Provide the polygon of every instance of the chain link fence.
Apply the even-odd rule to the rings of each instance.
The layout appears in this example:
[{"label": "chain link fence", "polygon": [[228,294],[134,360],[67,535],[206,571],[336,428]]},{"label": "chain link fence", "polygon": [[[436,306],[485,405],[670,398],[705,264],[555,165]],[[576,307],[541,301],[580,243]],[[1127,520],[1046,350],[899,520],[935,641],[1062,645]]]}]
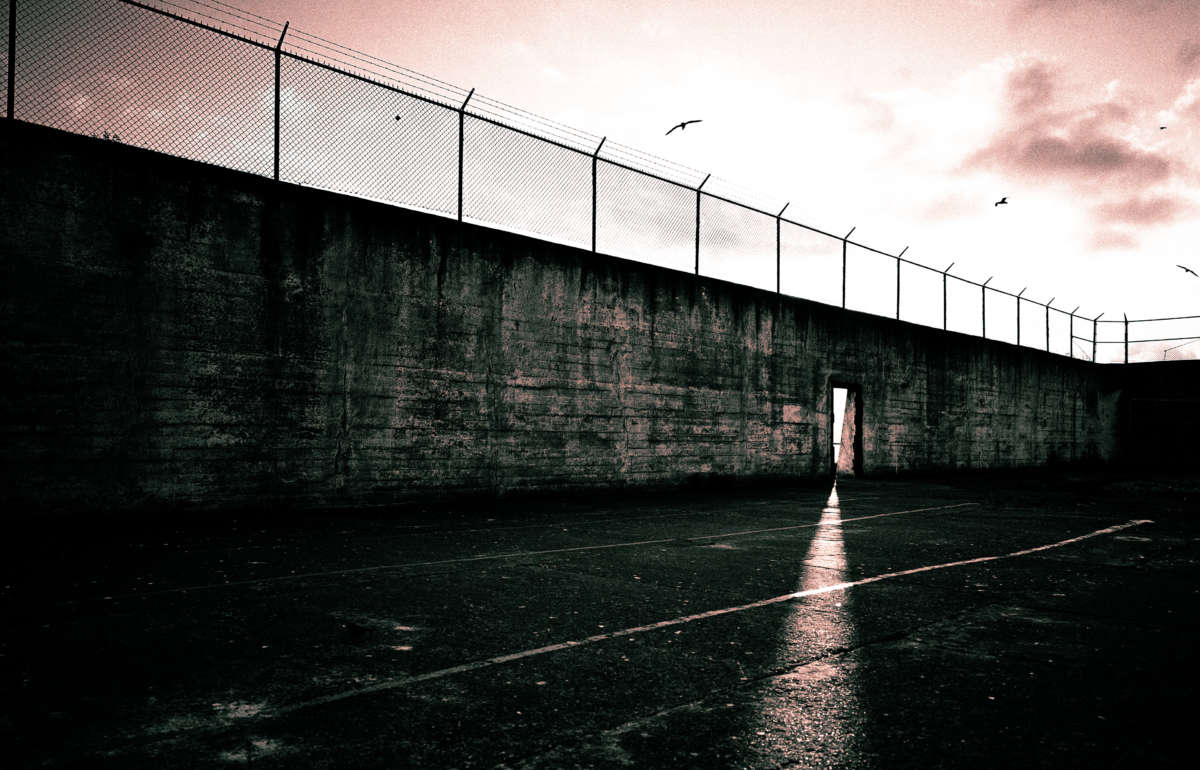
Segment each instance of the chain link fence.
[{"label": "chain link fence", "polygon": [[786,218],[787,205],[678,164],[573,128],[216,0],[11,0],[3,17],[8,104],[6,117],[188,158],[284,181],[343,193],[533,236],[583,249],[717,278],[845,308],[1090,360],[1114,362],[1199,356],[1200,316],[1153,319],[1090,318],[987,285],[883,251]]}]

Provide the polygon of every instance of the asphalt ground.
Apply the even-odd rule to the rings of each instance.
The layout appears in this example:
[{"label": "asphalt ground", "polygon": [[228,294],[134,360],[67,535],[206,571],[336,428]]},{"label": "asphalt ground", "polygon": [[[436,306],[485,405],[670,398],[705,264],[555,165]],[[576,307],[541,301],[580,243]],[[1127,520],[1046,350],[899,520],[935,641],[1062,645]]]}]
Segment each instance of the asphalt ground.
[{"label": "asphalt ground", "polygon": [[1,767],[416,767],[1173,767],[1194,762],[1200,605],[1200,479],[1075,476],[956,478],[949,482],[844,480],[835,488],[683,492],[370,511],[94,521],[55,519],[10,532],[4,548]]}]

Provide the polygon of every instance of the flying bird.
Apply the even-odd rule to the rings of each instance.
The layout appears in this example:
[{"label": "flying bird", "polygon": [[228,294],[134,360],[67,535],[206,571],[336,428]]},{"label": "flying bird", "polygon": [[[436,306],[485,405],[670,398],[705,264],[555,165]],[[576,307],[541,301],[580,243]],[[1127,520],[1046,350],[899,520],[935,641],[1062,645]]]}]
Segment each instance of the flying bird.
[{"label": "flying bird", "polygon": [[994,206],[1005,205],[1003,204],[1008,204],[1007,197],[1005,196],[998,201],[994,203]]},{"label": "flying bird", "polygon": [[1176,265],[1180,268],[1186,272],[1194,276],[1199,277],[1196,272],[1182,265]]},{"label": "flying bird", "polygon": [[686,126],[690,124],[702,122],[702,120],[698,119],[696,120],[690,120],[684,121],[671,128],[665,135],[668,135],[677,129],[681,130],[685,130]]},{"label": "flying bird", "polygon": [[1160,130],[1165,130],[1166,128],[1166,126],[1164,125],[1160,125]]}]

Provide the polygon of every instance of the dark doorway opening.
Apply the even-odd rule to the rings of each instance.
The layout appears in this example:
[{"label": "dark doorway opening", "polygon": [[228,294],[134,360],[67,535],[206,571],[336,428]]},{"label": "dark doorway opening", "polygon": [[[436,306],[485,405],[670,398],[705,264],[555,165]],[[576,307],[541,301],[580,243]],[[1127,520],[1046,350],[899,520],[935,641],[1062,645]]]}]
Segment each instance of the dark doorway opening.
[{"label": "dark doorway opening", "polygon": [[858,476],[862,474],[862,402],[861,389],[853,384],[832,383],[830,396],[831,412],[830,418],[831,462],[831,473],[835,478],[839,476]]}]

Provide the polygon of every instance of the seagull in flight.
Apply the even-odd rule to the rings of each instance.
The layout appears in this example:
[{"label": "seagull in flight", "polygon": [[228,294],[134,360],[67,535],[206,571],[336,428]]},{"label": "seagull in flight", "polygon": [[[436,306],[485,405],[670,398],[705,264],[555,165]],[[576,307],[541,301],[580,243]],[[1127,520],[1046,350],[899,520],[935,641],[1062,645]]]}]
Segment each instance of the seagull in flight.
[{"label": "seagull in flight", "polygon": [[1199,277],[1196,272],[1182,265],[1176,265],[1180,268],[1186,272],[1194,276]]},{"label": "seagull in flight", "polygon": [[702,120],[698,119],[696,120],[690,120],[684,121],[671,128],[665,135],[668,135],[677,129],[681,130],[685,130],[686,126],[690,124],[702,122]]},{"label": "seagull in flight", "polygon": [[994,206],[1004,205],[1008,204],[1008,201],[1006,196],[1004,196],[998,201],[994,203]]}]

